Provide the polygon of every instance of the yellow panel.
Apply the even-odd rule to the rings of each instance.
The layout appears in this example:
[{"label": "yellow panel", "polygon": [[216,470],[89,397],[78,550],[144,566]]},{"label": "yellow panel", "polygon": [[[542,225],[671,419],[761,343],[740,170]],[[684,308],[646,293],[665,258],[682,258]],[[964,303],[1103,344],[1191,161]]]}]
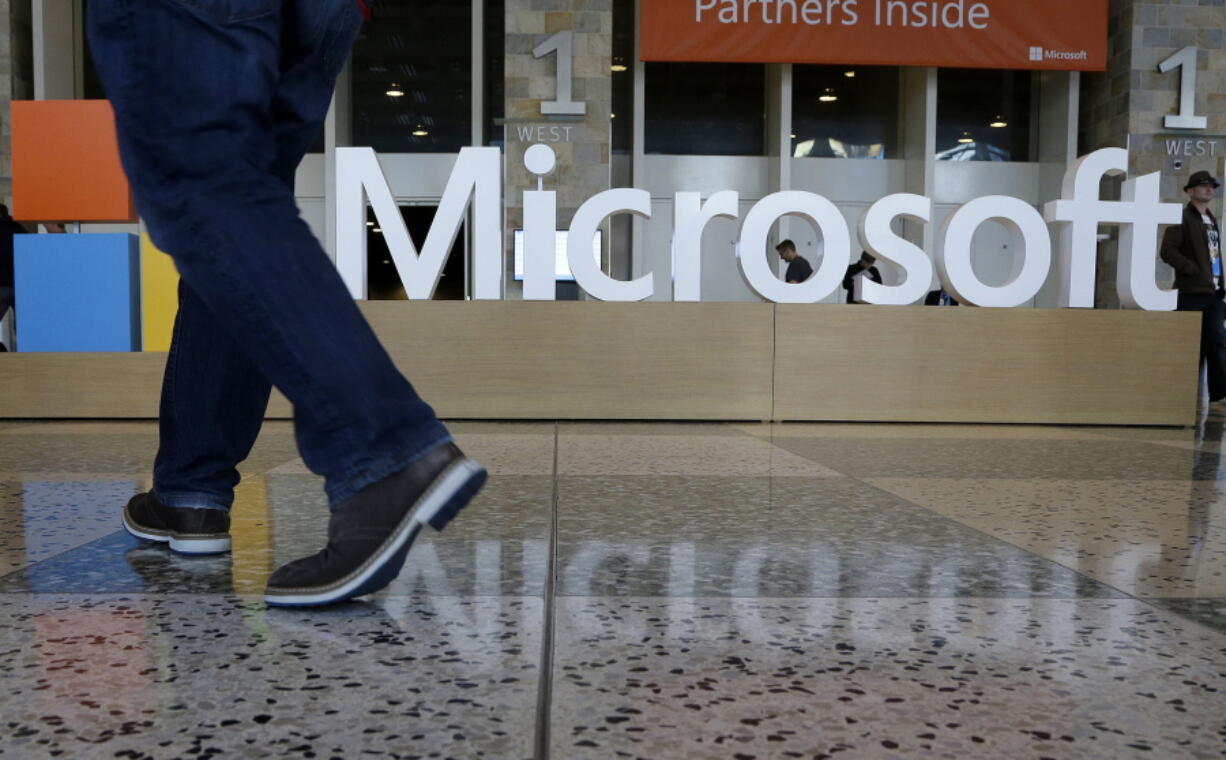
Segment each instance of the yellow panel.
[{"label": "yellow panel", "polygon": [[169,350],[175,317],[178,306],[177,292],[179,276],[171,258],[156,248],[146,233],[141,234],[141,275],[143,352],[163,352]]},{"label": "yellow panel", "polygon": [[263,592],[265,579],[275,570],[272,537],[273,522],[269,505],[267,476],[244,477],[235,491],[235,504],[231,513],[233,544],[232,558],[234,593],[242,595],[255,595]]}]

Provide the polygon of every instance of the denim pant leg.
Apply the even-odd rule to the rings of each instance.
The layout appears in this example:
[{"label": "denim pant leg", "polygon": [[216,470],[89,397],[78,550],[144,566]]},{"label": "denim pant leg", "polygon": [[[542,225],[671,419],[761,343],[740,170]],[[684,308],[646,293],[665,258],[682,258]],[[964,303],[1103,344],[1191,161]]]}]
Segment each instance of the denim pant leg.
[{"label": "denim pant leg", "polygon": [[1218,296],[1214,295],[1206,307],[1203,316],[1202,354],[1207,367],[1207,379],[1208,389],[1211,399],[1220,399],[1226,396],[1226,324],[1226,306]]},{"label": "denim pant leg", "polygon": [[[111,0],[90,4],[89,31],[96,64],[115,109],[121,154],[140,210],[157,245],[174,256],[184,281],[256,366],[294,404],[297,440],[306,465],[323,477],[333,505],[400,468],[447,438],[446,430],[395,367],[352,300],[333,265],[298,214],[292,191],[276,174],[277,141],[273,108],[281,75],[283,24],[296,3],[268,0]],[[343,64],[360,18],[351,0],[316,0],[317,26],[311,30],[332,79]]]},{"label": "denim pant leg", "polygon": [[[240,480],[237,465],[247,457],[258,436],[267,408],[271,385],[194,292],[181,281],[178,311],[163,386],[160,417],[160,442],[154,470],[154,489],[161,502],[175,506],[231,507],[234,488]],[[327,28],[318,11],[327,9],[316,2],[297,2],[284,9],[280,76],[273,96],[272,111],[277,153],[271,171],[293,190],[296,171],[311,144],[322,129],[335,84],[316,36]]]},{"label": "denim pant leg", "polygon": [[230,509],[234,499],[234,488],[241,479],[236,466],[247,457],[260,431],[272,388],[268,381],[184,280],[179,282],[179,306],[163,381],[159,420],[159,447],[154,467],[154,492],[161,502],[173,506]]}]

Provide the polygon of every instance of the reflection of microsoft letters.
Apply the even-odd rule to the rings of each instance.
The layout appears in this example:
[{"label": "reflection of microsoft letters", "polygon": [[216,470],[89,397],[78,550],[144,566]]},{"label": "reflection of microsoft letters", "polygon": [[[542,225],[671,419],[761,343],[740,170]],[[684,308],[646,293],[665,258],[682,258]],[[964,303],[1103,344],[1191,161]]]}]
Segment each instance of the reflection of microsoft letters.
[{"label": "reflection of microsoft letters", "polygon": [[721,24],[782,24],[818,26],[823,25],[855,26],[867,21],[879,27],[970,29],[987,29],[991,20],[991,9],[987,3],[968,0],[694,0],[697,23],[714,21]]}]

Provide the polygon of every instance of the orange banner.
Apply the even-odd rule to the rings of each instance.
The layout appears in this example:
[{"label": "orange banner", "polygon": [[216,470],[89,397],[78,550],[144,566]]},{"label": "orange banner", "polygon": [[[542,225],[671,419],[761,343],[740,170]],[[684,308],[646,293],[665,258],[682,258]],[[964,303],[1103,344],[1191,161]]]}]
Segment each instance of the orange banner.
[{"label": "orange banner", "polygon": [[642,0],[641,9],[641,54],[644,61],[807,63],[1097,71],[1106,69],[1108,0]]}]

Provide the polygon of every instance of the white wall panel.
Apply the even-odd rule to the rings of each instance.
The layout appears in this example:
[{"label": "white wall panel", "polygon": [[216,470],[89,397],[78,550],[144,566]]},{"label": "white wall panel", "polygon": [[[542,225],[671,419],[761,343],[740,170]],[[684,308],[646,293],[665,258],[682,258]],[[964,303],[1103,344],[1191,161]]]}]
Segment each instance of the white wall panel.
[{"label": "white wall panel", "polygon": [[837,202],[850,201],[871,203],[887,195],[904,191],[906,178],[906,162],[899,160],[880,161],[875,160],[825,159],[804,158],[791,160],[792,174],[792,189],[817,193]]},{"label": "white wall panel", "polygon": [[962,204],[979,197],[990,195],[1004,195],[1019,198],[1037,206],[1040,200],[1039,196],[1040,164],[1007,162],[973,162],[939,161],[935,167],[935,189],[934,202],[939,203]]},{"label": "white wall panel", "polygon": [[321,198],[325,197],[327,189],[326,185],[325,154],[319,153],[313,153],[305,156],[297,171],[295,178],[295,195],[299,197],[314,197]]},{"label": "white wall panel", "polygon": [[718,156],[671,156],[649,155],[643,158],[643,171],[635,183],[638,188],[649,190],[654,198],[671,198],[675,192],[684,191],[699,192],[706,196],[725,190],[737,190],[742,198],[759,199],[773,191],[769,159],[760,157]]},{"label": "white wall panel", "polygon": [[326,211],[324,198],[308,198],[298,197],[297,202],[299,211],[303,219],[308,225],[318,240],[323,241],[326,234]]}]

